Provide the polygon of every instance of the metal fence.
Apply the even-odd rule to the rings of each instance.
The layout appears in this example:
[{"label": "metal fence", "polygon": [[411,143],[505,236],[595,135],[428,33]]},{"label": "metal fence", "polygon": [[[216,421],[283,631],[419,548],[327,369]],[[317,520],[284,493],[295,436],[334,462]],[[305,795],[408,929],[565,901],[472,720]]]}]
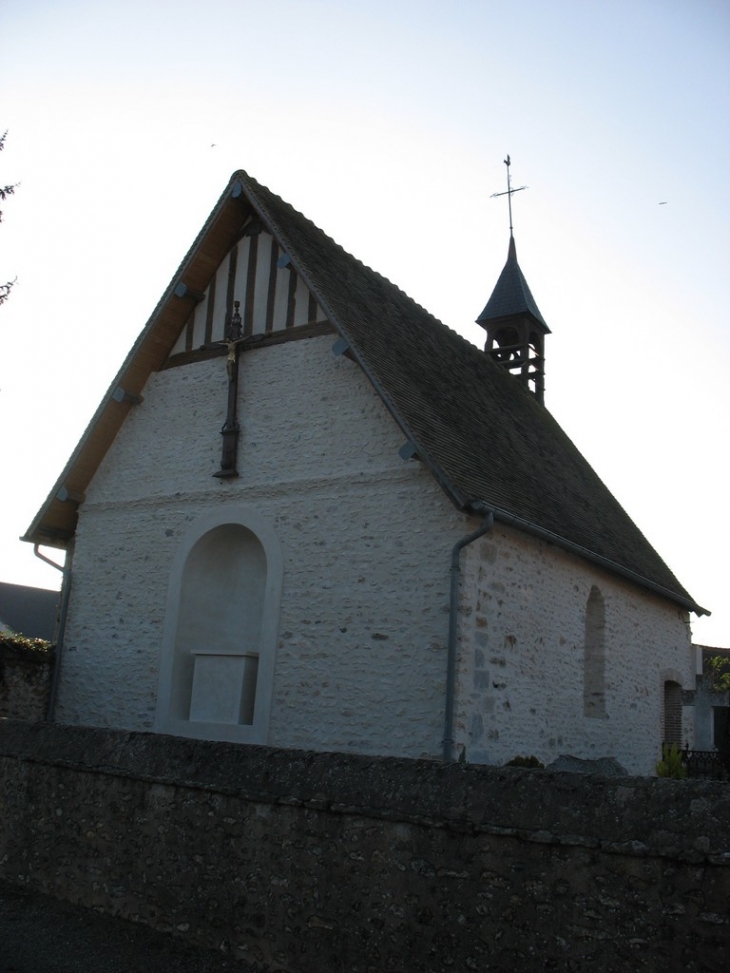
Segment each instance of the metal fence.
[{"label": "metal fence", "polygon": [[[697,750],[686,748],[678,748],[682,764],[688,778],[698,778],[722,780],[730,780],[730,752],[715,750]],[[677,744],[664,742],[662,746],[662,759],[667,760],[670,752]]]},{"label": "metal fence", "polygon": [[704,778],[726,780],[730,777],[727,755],[715,750],[711,751],[706,751],[682,749],[682,759],[687,771],[687,776],[691,778]]}]

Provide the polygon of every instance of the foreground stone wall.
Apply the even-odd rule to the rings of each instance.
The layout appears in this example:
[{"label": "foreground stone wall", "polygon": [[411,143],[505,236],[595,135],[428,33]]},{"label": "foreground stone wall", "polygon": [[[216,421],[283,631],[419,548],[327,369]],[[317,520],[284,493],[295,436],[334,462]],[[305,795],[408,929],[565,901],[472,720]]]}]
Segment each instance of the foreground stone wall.
[{"label": "foreground stone wall", "polygon": [[36,721],[45,719],[53,671],[54,655],[52,650],[43,650],[21,645],[14,645],[12,641],[0,639],[0,718],[15,720]]},{"label": "foreground stone wall", "polygon": [[289,751],[86,728],[6,723],[0,726],[0,878],[187,936],[272,970],[291,973],[477,970],[502,971],[724,971],[730,942],[730,786],[719,782],[594,777],[400,759]]}]

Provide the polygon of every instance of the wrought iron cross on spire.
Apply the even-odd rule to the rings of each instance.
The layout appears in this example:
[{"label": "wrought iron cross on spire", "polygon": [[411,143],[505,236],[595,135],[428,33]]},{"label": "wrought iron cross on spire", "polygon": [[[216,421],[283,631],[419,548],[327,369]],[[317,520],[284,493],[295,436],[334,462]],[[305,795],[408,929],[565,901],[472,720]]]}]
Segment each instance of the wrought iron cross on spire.
[{"label": "wrought iron cross on spire", "polygon": [[526,186],[522,186],[515,189],[511,188],[511,182],[510,169],[511,161],[509,153],[504,161],[507,168],[507,183],[508,189],[504,192],[492,194],[490,198],[494,198],[506,195],[508,196],[509,220],[510,238],[513,238],[513,226],[511,202],[511,195],[517,192],[529,188]]},{"label": "wrought iron cross on spire", "polygon": [[234,308],[225,340],[213,343],[209,348],[226,347],[227,353],[228,394],[226,419],[221,429],[223,439],[220,469],[212,475],[219,478],[238,477],[237,464],[237,445],[240,428],[237,417],[239,362],[240,352],[260,340],[262,335],[242,335],[242,319],[239,311],[240,301],[234,301]]}]

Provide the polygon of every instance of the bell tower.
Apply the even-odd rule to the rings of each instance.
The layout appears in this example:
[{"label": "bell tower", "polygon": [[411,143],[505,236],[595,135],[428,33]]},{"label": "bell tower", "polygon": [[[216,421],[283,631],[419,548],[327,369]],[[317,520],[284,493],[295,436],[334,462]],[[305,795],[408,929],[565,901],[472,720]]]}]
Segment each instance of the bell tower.
[{"label": "bell tower", "polygon": [[487,338],[484,352],[522,382],[540,403],[544,404],[545,367],[544,338],[550,331],[539,310],[517,261],[512,222],[511,199],[512,194],[526,188],[512,189],[509,170],[510,160],[509,154],[504,161],[507,168],[507,191],[493,196],[508,195],[510,226],[510,237],[507,261],[484,309],[477,319],[477,323],[485,328]]}]

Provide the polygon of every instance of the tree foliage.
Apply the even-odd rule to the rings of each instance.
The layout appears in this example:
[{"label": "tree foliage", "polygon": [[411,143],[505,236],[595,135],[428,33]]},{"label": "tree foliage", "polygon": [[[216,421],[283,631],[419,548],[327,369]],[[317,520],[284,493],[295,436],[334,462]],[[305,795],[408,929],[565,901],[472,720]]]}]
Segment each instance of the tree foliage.
[{"label": "tree foliage", "polygon": [[708,660],[712,691],[720,693],[730,691],[730,658],[721,655],[717,655],[709,658]]},{"label": "tree foliage", "polygon": [[[0,202],[4,203],[8,197],[14,194],[18,184],[8,184],[0,185]],[[2,305],[8,297],[12,288],[16,281],[15,279],[0,285],[0,305]],[[0,151],[4,151],[7,129],[0,137]],[[0,208],[0,223],[3,219],[3,212]]]}]

